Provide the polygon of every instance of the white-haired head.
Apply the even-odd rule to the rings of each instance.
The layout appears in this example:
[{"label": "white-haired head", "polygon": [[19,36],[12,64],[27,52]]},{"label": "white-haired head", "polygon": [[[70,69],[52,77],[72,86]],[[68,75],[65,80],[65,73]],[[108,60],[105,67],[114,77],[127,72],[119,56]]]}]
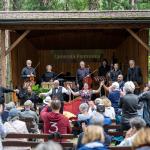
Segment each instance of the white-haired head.
[{"label": "white-haired head", "polygon": [[111,89],[114,90],[119,90],[119,83],[117,82],[113,82],[111,86]]},{"label": "white-haired head", "polygon": [[123,88],[126,93],[134,93],[135,87],[134,83],[131,81],[129,81],[124,84],[124,88]]},{"label": "white-haired head", "polygon": [[81,105],[80,103],[79,109],[81,113],[84,113],[88,111],[89,107],[87,103],[82,103]]}]

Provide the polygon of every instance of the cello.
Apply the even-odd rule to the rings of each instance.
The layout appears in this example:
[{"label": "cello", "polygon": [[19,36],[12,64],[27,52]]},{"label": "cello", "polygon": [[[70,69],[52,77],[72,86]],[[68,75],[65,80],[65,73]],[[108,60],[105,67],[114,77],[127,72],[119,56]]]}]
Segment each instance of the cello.
[{"label": "cello", "polygon": [[92,80],[91,75],[97,71],[97,69],[95,70],[94,71],[83,78],[83,84],[86,83],[88,84],[90,90],[92,84]]}]

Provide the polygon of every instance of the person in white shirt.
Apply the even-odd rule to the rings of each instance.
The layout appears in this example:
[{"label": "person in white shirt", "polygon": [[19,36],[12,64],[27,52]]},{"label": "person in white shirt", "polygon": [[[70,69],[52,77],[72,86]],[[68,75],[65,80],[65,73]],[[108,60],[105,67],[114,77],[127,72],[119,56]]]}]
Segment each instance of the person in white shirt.
[{"label": "person in white shirt", "polygon": [[45,93],[40,93],[39,97],[40,95],[40,97],[43,96],[48,97],[46,96],[51,96],[52,100],[57,99],[61,101],[61,106],[60,113],[63,113],[64,99],[63,95],[64,93],[68,95],[72,94],[71,93],[70,91],[63,87],[59,85],[59,81],[57,80],[55,80],[54,83],[54,88],[52,88],[49,92]]},{"label": "person in white shirt", "polygon": [[[21,112],[16,109],[17,108],[12,108],[9,113],[8,121],[4,123],[4,127],[6,130],[7,134],[12,133],[28,134],[29,133],[27,129],[26,123],[22,121],[19,120],[20,113]],[[4,150],[28,150],[31,148],[27,147],[4,147]],[[27,141],[27,139],[9,139],[5,138],[6,140],[10,140]]]}]

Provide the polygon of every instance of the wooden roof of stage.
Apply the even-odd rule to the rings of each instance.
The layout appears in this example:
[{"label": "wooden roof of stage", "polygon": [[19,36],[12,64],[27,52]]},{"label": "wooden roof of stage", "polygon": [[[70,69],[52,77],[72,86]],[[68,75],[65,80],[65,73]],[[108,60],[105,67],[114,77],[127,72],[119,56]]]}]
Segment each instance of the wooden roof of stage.
[{"label": "wooden roof of stage", "polygon": [[70,24],[71,26],[72,24],[71,29],[101,29],[105,29],[109,28],[113,29],[118,28],[116,29],[125,28],[149,28],[150,26],[150,12],[149,10],[146,10],[142,11],[98,11],[100,12],[94,11],[81,12],[73,11],[74,12],[66,11],[15,11],[11,11],[7,12],[1,11],[0,14],[0,29],[25,30],[23,29],[34,30],[65,29],[70,29]]}]

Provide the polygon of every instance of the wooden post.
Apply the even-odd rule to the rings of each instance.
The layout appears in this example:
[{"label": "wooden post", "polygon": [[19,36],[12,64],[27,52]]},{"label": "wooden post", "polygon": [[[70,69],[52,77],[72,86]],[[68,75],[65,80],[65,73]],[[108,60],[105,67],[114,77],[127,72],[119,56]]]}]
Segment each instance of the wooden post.
[{"label": "wooden post", "polygon": [[26,30],[13,44],[7,49],[9,50],[7,50],[5,55],[9,54],[17,45],[21,42],[30,31],[28,30]]},{"label": "wooden post", "polygon": [[5,48],[5,30],[1,30],[0,40],[1,42],[0,41],[1,45],[1,53],[0,58],[1,72],[1,77],[0,81],[1,85],[5,87],[6,85],[6,70],[7,66],[6,68],[6,63]]},{"label": "wooden post", "polygon": [[130,29],[128,28],[126,28],[127,31],[140,43],[146,50],[150,52],[150,47],[148,46],[149,45],[144,42],[142,40],[139,36]]}]

